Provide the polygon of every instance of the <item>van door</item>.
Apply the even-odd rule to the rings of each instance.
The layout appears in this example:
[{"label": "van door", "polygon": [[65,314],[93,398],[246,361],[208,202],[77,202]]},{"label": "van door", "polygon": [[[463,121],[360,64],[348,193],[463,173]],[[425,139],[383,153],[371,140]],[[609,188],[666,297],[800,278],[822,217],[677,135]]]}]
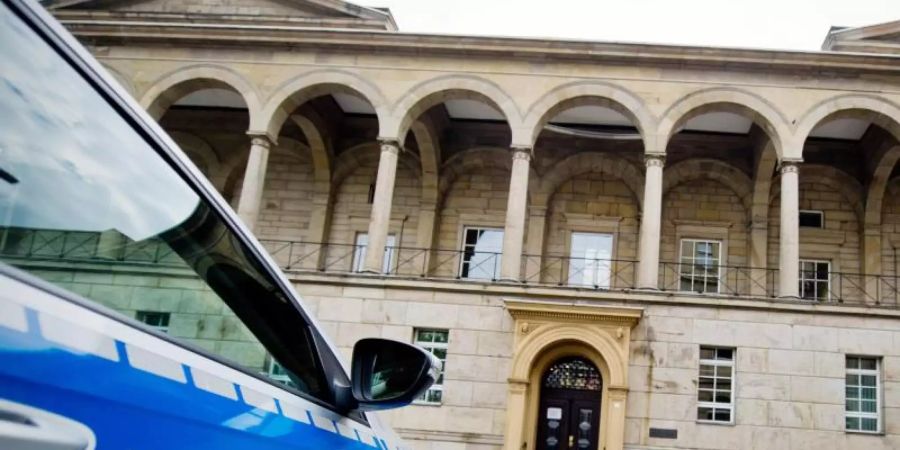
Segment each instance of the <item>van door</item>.
[{"label": "van door", "polygon": [[[330,348],[287,285],[237,225],[233,214],[197,180],[196,173],[183,169],[184,156],[167,148],[158,137],[159,129],[128,111],[135,106],[115,97],[94,70],[96,66],[72,38],[45,22],[51,20],[37,5],[3,0],[0,9],[0,150],[0,420],[16,425],[0,433],[0,448],[14,448],[17,439],[58,440],[59,448],[156,449],[165,448],[344,449],[387,448],[390,444],[373,432],[362,412],[343,416],[332,411],[335,382],[347,384],[347,377]],[[43,431],[64,429],[71,433],[54,435]]]}]

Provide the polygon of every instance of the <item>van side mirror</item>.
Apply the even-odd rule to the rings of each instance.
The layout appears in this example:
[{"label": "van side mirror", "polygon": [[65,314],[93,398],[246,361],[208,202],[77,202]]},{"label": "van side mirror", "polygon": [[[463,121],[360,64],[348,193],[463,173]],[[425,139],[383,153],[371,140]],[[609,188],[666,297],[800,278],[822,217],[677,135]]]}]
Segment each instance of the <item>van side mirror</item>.
[{"label": "van side mirror", "polygon": [[352,374],[351,379],[353,396],[361,410],[374,410],[396,408],[409,404],[433,384],[440,376],[440,361],[425,350],[408,344],[379,338],[366,338],[357,342],[354,347],[352,361]]}]

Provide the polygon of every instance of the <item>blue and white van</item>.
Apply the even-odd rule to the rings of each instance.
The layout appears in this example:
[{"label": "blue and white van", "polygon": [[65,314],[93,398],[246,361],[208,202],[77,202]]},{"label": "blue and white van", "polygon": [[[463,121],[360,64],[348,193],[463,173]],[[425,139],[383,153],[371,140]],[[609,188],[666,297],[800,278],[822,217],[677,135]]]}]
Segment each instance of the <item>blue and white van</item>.
[{"label": "blue and white van", "polygon": [[349,371],[280,271],[215,190],[155,123],[118,89],[86,51],[33,1],[0,0],[0,450],[144,449],[400,449],[404,445],[371,411],[399,407],[411,402],[439,377],[437,361],[424,351],[407,344],[366,338],[355,345]]}]

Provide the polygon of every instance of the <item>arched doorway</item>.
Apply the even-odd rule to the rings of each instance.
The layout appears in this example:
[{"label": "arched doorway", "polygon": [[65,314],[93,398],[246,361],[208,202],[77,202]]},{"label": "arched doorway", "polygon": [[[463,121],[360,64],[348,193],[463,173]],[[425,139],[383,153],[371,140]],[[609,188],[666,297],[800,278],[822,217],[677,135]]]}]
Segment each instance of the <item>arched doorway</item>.
[{"label": "arched doorway", "polygon": [[602,377],[597,367],[589,360],[579,357],[566,357],[555,361],[541,376],[540,403],[537,427],[538,433],[537,448],[551,450],[575,449],[580,450],[598,450],[601,400],[602,392]]}]

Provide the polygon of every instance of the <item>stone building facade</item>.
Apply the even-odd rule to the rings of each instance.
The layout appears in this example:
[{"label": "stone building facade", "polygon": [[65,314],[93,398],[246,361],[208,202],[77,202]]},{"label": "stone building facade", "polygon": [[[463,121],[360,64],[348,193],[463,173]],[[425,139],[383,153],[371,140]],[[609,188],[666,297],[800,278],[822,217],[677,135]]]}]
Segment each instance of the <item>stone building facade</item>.
[{"label": "stone building facade", "polygon": [[[237,211],[286,272],[330,336],[346,352],[361,337],[380,336],[421,344],[446,356],[441,391],[385,416],[417,449],[887,449],[900,447],[900,299],[897,257],[900,234],[900,179],[894,166],[900,156],[900,22],[831,31],[820,53],[401,33],[388,12],[334,0],[88,1],[45,2],[53,13],[168,132]],[[130,314],[165,313],[168,332],[231,355],[252,367],[274,373],[267,359],[226,312],[183,307],[193,288],[176,270],[129,263],[138,253],[108,257],[120,275],[103,278],[63,261],[43,261],[47,274],[86,294],[105,291],[110,305]],[[101,255],[110,236],[85,236],[89,255]],[[3,251],[31,252],[24,237]]]}]

